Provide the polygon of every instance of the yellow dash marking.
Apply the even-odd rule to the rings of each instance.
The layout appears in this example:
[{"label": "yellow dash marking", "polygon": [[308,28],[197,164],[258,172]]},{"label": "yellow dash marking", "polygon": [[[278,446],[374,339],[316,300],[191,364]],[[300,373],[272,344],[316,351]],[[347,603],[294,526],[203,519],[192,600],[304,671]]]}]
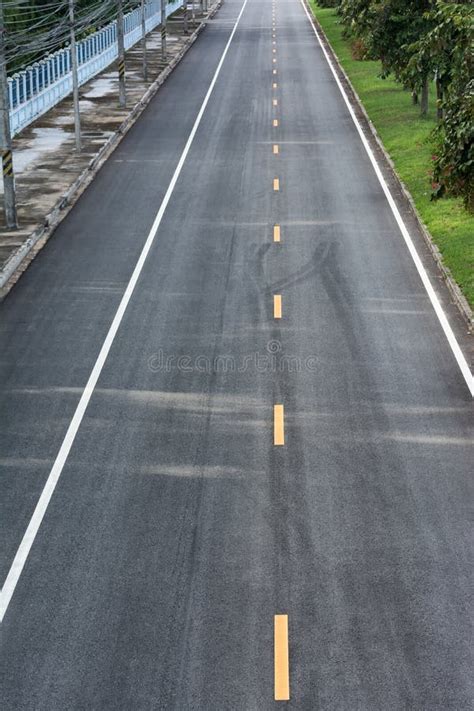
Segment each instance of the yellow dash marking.
[{"label": "yellow dash marking", "polygon": [[274,295],[274,319],[278,319],[282,318],[282,299],[281,295]]},{"label": "yellow dash marking", "polygon": [[279,148],[278,144],[274,144],[273,147],[273,154],[277,155],[278,153],[279,155]]},{"label": "yellow dash marking", "polygon": [[273,119],[273,127],[278,127],[278,119]]},{"label": "yellow dash marking", "polygon": [[272,102],[273,100],[273,106],[277,106],[278,102],[277,99],[273,99]]},{"label": "yellow dash marking", "polygon": [[290,699],[289,676],[289,657],[288,634],[288,615],[274,615],[274,697],[276,701],[286,701]]},{"label": "yellow dash marking", "polygon": [[274,225],[273,232],[273,238],[274,242],[280,242],[280,225]]},{"label": "yellow dash marking", "polygon": [[277,405],[274,405],[274,445],[277,446],[284,445],[284,407],[281,403]]},{"label": "yellow dash marking", "polygon": [[279,191],[280,186],[279,184],[279,180],[278,178],[274,178],[273,183],[273,187],[274,191]]}]

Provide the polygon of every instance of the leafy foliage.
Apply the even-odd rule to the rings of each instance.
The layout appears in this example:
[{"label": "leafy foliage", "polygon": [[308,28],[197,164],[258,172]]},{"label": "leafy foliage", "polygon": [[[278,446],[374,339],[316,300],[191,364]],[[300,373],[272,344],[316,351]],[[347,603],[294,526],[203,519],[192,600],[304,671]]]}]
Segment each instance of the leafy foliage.
[{"label": "leafy foliage", "polygon": [[321,0],[320,3],[321,7],[337,7],[339,4],[340,0]]},{"label": "leafy foliage", "polygon": [[428,16],[432,28],[409,48],[413,53],[406,72],[411,72],[413,65],[423,63],[436,78],[440,89],[439,103],[443,119],[435,133],[436,153],[433,159],[433,197],[437,198],[445,194],[462,195],[467,208],[474,211],[474,61],[473,38],[474,10],[472,6],[458,3],[449,3],[439,0],[434,8]]},{"label": "leafy foliage", "polygon": [[390,73],[416,96],[421,91],[422,97],[421,106],[422,116],[427,113],[428,81],[435,79],[438,97],[438,117],[442,119],[434,137],[436,153],[433,159],[433,197],[440,197],[445,194],[462,195],[468,209],[474,210],[474,60],[473,43],[474,9],[472,2],[446,2],[442,0],[341,0],[339,15],[345,28],[345,35],[354,38],[354,56],[360,58],[379,59],[381,63],[381,76],[386,78]]}]

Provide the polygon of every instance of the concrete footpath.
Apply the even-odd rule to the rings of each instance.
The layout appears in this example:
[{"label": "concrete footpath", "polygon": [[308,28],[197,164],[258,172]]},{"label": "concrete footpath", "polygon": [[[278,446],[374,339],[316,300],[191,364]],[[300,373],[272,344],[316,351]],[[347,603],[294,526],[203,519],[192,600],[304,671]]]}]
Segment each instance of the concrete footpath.
[{"label": "concrete footpath", "polygon": [[123,109],[118,105],[118,73],[116,62],[80,88],[80,101],[83,148],[79,155],[75,150],[72,96],[67,98],[28,127],[12,140],[17,194],[18,230],[7,230],[5,226],[3,198],[3,186],[0,181],[0,299],[5,296],[47,240],[156,92],[204,27],[207,19],[215,14],[222,1],[217,0],[205,14],[197,5],[194,22],[189,9],[186,35],[183,10],[179,10],[167,22],[167,62],[162,62],[160,26],[147,35],[148,82],[144,82],[141,43],[137,44],[126,53],[127,108]]}]

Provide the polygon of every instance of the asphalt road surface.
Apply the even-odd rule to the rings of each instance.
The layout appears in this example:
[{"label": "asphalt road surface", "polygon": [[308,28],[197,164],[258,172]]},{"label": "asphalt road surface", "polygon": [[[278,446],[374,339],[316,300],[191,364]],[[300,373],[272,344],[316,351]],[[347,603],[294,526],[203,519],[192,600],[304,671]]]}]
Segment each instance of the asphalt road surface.
[{"label": "asphalt road surface", "polygon": [[300,0],[228,0],[0,308],[1,363],[2,573],[8,598],[2,633],[2,710],[93,710],[260,711],[281,707],[310,710],[461,710],[474,708],[472,641],[472,425],[470,391]]}]

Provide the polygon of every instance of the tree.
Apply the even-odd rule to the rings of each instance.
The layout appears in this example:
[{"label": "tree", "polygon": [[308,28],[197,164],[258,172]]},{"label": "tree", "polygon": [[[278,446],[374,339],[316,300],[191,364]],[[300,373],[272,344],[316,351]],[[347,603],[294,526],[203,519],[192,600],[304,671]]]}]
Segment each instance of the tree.
[{"label": "tree", "polygon": [[417,96],[420,91],[422,96],[421,107],[422,114],[427,114],[429,69],[425,62],[419,62],[417,66],[413,65],[411,73],[406,71],[413,53],[408,48],[429,30],[431,20],[427,13],[433,5],[433,0],[343,0],[340,9],[340,15],[349,32],[363,42],[364,52],[360,53],[364,58],[379,59],[382,65],[381,75],[384,79],[391,73]]},{"label": "tree", "polygon": [[391,73],[407,88],[411,90],[416,104],[418,100],[418,94],[421,93],[421,114],[425,116],[428,111],[428,92],[430,76],[430,67],[425,61],[419,61],[412,73],[407,73],[407,67],[411,58],[411,54],[408,48],[428,31],[430,27],[430,18],[427,12],[432,6],[432,0],[386,0],[378,4],[372,39],[373,50],[380,57],[382,64],[382,76],[384,77]]},{"label": "tree", "polygon": [[474,54],[473,43],[474,11],[472,5],[457,3],[449,3],[438,0],[429,17],[433,28],[417,42],[411,46],[412,56],[408,69],[410,72],[413,65],[423,62],[436,77],[438,100],[438,117],[443,120],[435,133],[436,152],[433,161],[433,197],[439,197],[445,194],[462,195],[468,209],[474,212]]}]

